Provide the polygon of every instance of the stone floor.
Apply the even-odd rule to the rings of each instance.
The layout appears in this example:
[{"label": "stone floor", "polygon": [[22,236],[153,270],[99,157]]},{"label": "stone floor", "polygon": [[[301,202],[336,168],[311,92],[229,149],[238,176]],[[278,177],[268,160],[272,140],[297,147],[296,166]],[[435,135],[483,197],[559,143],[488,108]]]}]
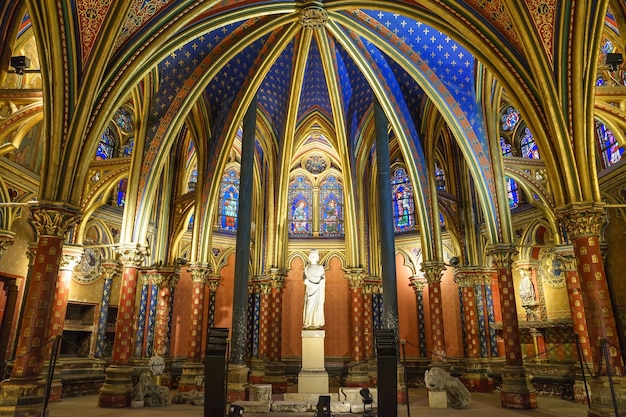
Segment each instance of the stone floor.
[{"label": "stone floor", "polygon": [[[410,389],[409,394],[410,411],[405,405],[398,405],[397,417],[429,417],[444,416],[483,417],[511,417],[515,416],[550,417],[587,417],[587,406],[553,398],[538,397],[538,408],[533,410],[512,410],[500,408],[500,394],[482,393],[472,393],[472,402],[468,409],[457,410],[449,408],[445,409],[439,409],[429,408],[426,389]],[[114,409],[98,408],[97,403],[97,396],[84,396],[86,397],[64,398],[60,402],[48,404],[48,417],[102,417],[114,415],[118,417],[201,416],[206,417],[224,417],[222,416],[204,416],[204,408],[199,406],[186,405],[173,405],[162,407],[136,409],[132,408]],[[244,413],[244,417],[313,417],[314,413]],[[333,414],[334,417],[361,416],[357,414]],[[379,417],[396,417],[379,415]]]}]

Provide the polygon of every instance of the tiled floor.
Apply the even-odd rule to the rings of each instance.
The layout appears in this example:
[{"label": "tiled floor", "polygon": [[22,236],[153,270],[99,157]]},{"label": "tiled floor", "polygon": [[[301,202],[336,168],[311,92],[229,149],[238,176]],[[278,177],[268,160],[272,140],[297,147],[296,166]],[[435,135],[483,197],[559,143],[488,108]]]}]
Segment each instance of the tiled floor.
[{"label": "tiled floor", "polygon": [[[511,417],[515,416],[550,417],[587,417],[587,406],[553,398],[538,397],[538,408],[533,410],[513,410],[500,408],[500,394],[472,393],[472,401],[469,408],[460,410],[452,409],[436,409],[428,407],[428,399],[425,389],[411,389],[409,392],[410,416],[405,405],[399,405],[397,417],[426,417],[445,416],[480,417]],[[85,396],[87,397],[65,398],[57,403],[52,403],[48,405],[49,417],[103,417],[107,416],[126,417],[192,416],[213,417],[224,417],[222,416],[204,416],[204,408],[200,406],[184,405],[173,405],[162,407],[135,409],[131,408],[115,409],[98,408],[97,403],[97,396]],[[303,416],[312,417],[314,413],[244,413],[244,417],[298,417]],[[361,416],[356,414],[341,414],[336,417],[355,416]],[[396,417],[379,415],[379,417]]]}]

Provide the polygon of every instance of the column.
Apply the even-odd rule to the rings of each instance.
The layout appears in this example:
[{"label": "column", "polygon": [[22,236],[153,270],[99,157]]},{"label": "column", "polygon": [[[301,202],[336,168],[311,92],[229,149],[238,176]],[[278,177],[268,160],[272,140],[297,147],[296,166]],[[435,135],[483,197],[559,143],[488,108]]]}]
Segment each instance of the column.
[{"label": "column", "polygon": [[374,342],[373,338],[374,320],[374,313],[373,309],[374,299],[374,295],[382,292],[382,287],[379,280],[372,278],[368,279],[366,278],[364,282],[364,293],[363,314],[362,318],[364,331],[363,336],[363,347],[364,357],[371,360],[374,356]]},{"label": "column", "polygon": [[132,387],[132,367],[130,363],[133,351],[133,336],[136,292],[139,268],[147,255],[147,250],[139,245],[123,245],[118,250],[118,255],[122,264],[122,278],[118,310],[115,329],[115,336],[111,364],[105,371],[105,381],[100,391],[98,404],[100,407],[111,408],[128,407],[130,403]]},{"label": "column", "polygon": [[156,273],[151,273],[153,281],[158,286],[157,310],[154,345],[154,355],[166,357],[169,347],[169,334],[170,312],[172,291],[179,279],[179,275],[175,272],[174,268],[159,268]]},{"label": "column", "polygon": [[428,284],[428,289],[430,310],[430,314],[432,362],[445,362],[446,357],[445,350],[445,339],[443,315],[443,302],[441,292],[441,277],[442,273],[445,269],[445,265],[441,262],[437,261],[426,261],[422,263],[422,269],[425,278]]},{"label": "column", "polygon": [[[54,341],[58,338],[58,343],[61,343],[68,303],[70,286],[74,269],[81,260],[82,252],[82,247],[78,246],[65,245],[63,248],[56,287],[47,339],[50,343],[47,350],[46,355],[47,361],[43,364],[46,370],[46,374],[49,375],[49,359],[53,353],[52,350],[55,345]],[[63,366],[61,362],[57,362],[55,367],[54,374],[49,395],[49,402],[57,402],[61,400],[62,392],[62,385],[60,377],[60,370]]]},{"label": "column", "polygon": [[456,268],[454,280],[460,288],[463,305],[463,316],[465,343],[466,357],[471,358],[480,358],[480,353],[479,347],[480,343],[479,337],[478,318],[476,302],[475,289],[477,277],[474,271],[463,268]]},{"label": "column", "polygon": [[142,283],[140,296],[135,343],[135,351],[134,356],[141,359],[146,351],[145,341],[146,331],[146,317],[148,313],[148,307],[149,291],[152,285],[150,275],[143,273],[140,279]]},{"label": "column", "polygon": [[518,252],[509,244],[496,244],[487,249],[494,262],[498,278],[498,284],[502,314],[503,335],[505,344],[505,366],[502,372],[501,405],[505,408],[528,409],[537,407],[536,394],[531,388],[523,364],[515,296],[515,290],[512,277],[513,256]]},{"label": "column", "polygon": [[622,394],[626,391],[626,384],[620,344],[607,281],[600,244],[600,232],[604,219],[604,205],[577,203],[562,209],[559,214],[562,221],[566,227],[569,239],[573,243],[574,253],[577,263],[577,269],[589,339],[589,346],[593,372],[596,377],[589,381],[592,398],[589,416],[608,416],[613,414],[614,408],[607,372],[613,377],[613,392],[618,393],[615,406],[620,409],[626,409],[626,400]]},{"label": "column", "polygon": [[103,260],[100,265],[100,274],[104,281],[98,324],[98,332],[96,344],[95,357],[99,359],[103,357],[105,341],[106,341],[106,329],[108,322],[108,311],[110,302],[111,290],[113,279],[119,272],[119,265],[117,261],[110,259],[106,260]]},{"label": "column", "polygon": [[427,350],[426,346],[424,306],[423,297],[423,290],[426,285],[426,281],[422,278],[417,276],[412,276],[410,280],[410,284],[414,291],[416,296],[418,334],[419,340],[419,352],[420,358],[425,358]]},{"label": "column", "polygon": [[210,271],[207,264],[194,263],[188,267],[192,279],[191,318],[189,332],[189,339],[187,351],[187,362],[183,365],[181,378],[178,385],[178,390],[182,392],[192,390],[196,388],[196,377],[203,375],[204,367],[202,360],[203,345],[202,347],[205,297],[205,289],[207,282],[208,275]]},{"label": "column", "polygon": [[207,317],[208,319],[207,329],[214,326],[215,311],[216,299],[216,292],[221,282],[220,275],[210,274],[207,277],[207,286],[209,290],[209,309]]},{"label": "column", "polygon": [[350,328],[352,340],[351,341],[351,362],[348,367],[347,386],[369,386],[370,380],[368,373],[368,365],[365,361],[366,357],[364,348],[365,340],[364,334],[365,328],[365,324],[363,318],[365,314],[364,273],[363,268],[347,268],[344,275],[347,280],[350,291]]},{"label": "column", "polygon": [[79,219],[78,212],[68,206],[43,204],[30,209],[31,222],[37,230],[37,247],[27,286],[17,345],[16,358],[10,379],[2,384],[2,396],[0,396],[0,408],[5,412],[11,412],[15,415],[41,415],[43,408],[45,389],[45,382],[42,377],[43,359],[49,348],[46,338],[52,312],[54,293],[58,275],[65,235]]},{"label": "column", "polygon": [[379,234],[381,250],[381,271],[384,296],[383,301],[383,328],[394,330],[397,338],[398,326],[398,306],[395,257],[395,245],[393,223],[393,204],[391,190],[388,122],[380,103],[374,98],[374,115],[376,143],[377,191],[379,206]]},{"label": "column", "polygon": [[277,268],[271,268],[270,271],[269,317],[268,328],[269,326],[268,340],[269,342],[267,356],[268,361],[265,365],[265,371],[264,382],[272,385],[272,392],[277,393],[283,393],[287,392],[287,378],[285,372],[285,367],[282,361],[282,350],[281,348],[282,332],[283,298],[285,283],[285,279],[289,270]]},{"label": "column", "polygon": [[148,304],[146,313],[142,311],[144,316],[147,316],[145,335],[144,351],[145,357],[151,357],[154,353],[154,344],[156,321],[158,294],[158,287],[155,283],[152,275],[146,272],[146,277],[148,284]]}]

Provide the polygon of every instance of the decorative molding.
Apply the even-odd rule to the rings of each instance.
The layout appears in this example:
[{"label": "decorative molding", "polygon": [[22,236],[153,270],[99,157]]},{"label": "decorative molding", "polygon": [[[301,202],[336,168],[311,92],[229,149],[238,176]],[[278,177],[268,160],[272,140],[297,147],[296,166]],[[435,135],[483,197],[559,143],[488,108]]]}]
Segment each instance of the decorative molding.
[{"label": "decorative molding", "polygon": [[604,222],[605,216],[605,205],[602,203],[580,203],[570,205],[562,208],[558,211],[560,220],[565,224],[570,240],[593,236],[599,237],[601,228]]},{"label": "decorative molding", "polygon": [[302,27],[306,29],[319,29],[325,26],[328,20],[328,15],[326,11],[321,7],[321,3],[313,2],[303,8],[300,12],[299,21]]}]

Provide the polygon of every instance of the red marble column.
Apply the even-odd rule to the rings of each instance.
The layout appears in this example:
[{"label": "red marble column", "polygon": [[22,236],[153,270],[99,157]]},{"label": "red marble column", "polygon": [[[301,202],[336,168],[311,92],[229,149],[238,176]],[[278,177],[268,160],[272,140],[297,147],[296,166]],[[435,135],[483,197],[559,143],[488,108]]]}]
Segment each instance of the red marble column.
[{"label": "red marble column", "polygon": [[515,296],[515,290],[512,277],[512,269],[513,257],[517,252],[510,244],[497,244],[490,247],[489,252],[494,262],[498,278],[498,286],[501,306],[505,356],[506,365],[503,370],[503,379],[501,391],[501,403],[504,408],[528,409],[537,407],[536,394],[532,389],[523,366],[520,338]]},{"label": "red marble column", "polygon": [[364,283],[364,293],[363,314],[362,318],[363,322],[363,353],[365,359],[372,359],[374,356],[373,323],[372,298],[373,294],[379,294],[382,290],[382,284],[377,280],[370,280],[366,279]]},{"label": "red marble column", "polygon": [[113,408],[128,407],[130,403],[132,386],[132,369],[130,362],[134,348],[133,343],[136,292],[139,268],[147,255],[147,249],[139,245],[125,245],[118,248],[118,256],[122,264],[122,277],[118,309],[115,330],[115,335],[111,365],[105,371],[105,381],[100,391],[98,403],[100,407]]},{"label": "red marble column", "polygon": [[348,369],[347,386],[365,386],[369,385],[368,365],[363,361],[366,359],[364,345],[365,341],[364,336],[364,325],[363,318],[365,314],[364,277],[362,268],[349,268],[345,270],[345,277],[347,280],[350,291],[350,327],[352,340],[351,341],[351,363]]},{"label": "red marble column", "polygon": [[275,363],[281,362],[282,319],[283,305],[283,292],[287,271],[273,268],[270,270],[269,319],[268,325],[269,329],[268,337],[269,343],[268,358],[270,362]]},{"label": "red marble column", "polygon": [[206,264],[195,263],[189,266],[189,270],[192,278],[191,319],[189,330],[189,339],[187,353],[187,362],[183,365],[181,378],[178,384],[178,391],[183,392],[193,390],[201,387],[197,378],[204,376],[204,365],[202,361],[204,326],[205,294],[210,270]]},{"label": "red marble column", "polygon": [[432,353],[431,358],[433,362],[444,362],[446,357],[445,350],[445,336],[443,316],[443,302],[441,292],[441,277],[442,273],[445,269],[445,265],[437,261],[427,261],[422,263],[422,269],[425,278],[428,284],[428,288],[430,312],[431,342]]},{"label": "red marble column", "polygon": [[259,335],[258,356],[262,359],[268,360],[272,354],[270,330],[271,332],[271,324],[272,308],[271,304],[272,292],[271,284],[268,278],[264,280],[255,282],[254,285],[250,285],[250,293],[258,293],[259,295],[260,310],[259,325]]},{"label": "red marble column", "polygon": [[170,321],[170,316],[171,294],[172,290],[178,282],[179,276],[173,268],[164,267],[148,274],[152,276],[153,281],[159,288],[157,304],[157,310],[155,327],[154,350],[154,354],[165,357],[169,349],[169,340],[168,333]]},{"label": "red marble column", "polygon": [[[49,328],[48,331],[48,339],[51,343],[45,357],[49,358],[52,353],[53,346],[52,341],[62,337],[68,303],[70,287],[74,268],[80,261],[82,254],[82,247],[64,245],[60,265]],[[49,402],[56,402],[61,400],[62,392],[62,385],[59,372],[62,365],[60,362],[55,369],[55,374],[52,382],[49,397]]]},{"label": "red marble column", "polygon": [[465,340],[466,354],[468,358],[478,358],[481,356],[479,346],[480,342],[479,335],[478,319],[476,305],[475,286],[479,284],[480,275],[473,271],[458,267],[455,271],[455,281],[459,286],[462,296],[465,333]]},{"label": "red marble column", "polygon": [[3,382],[0,406],[5,411],[12,410],[15,415],[40,415],[43,408],[45,384],[41,376],[44,357],[49,348],[46,334],[49,327],[53,304],[54,295],[65,236],[68,231],[80,219],[76,211],[68,207],[42,204],[31,208],[30,214],[32,222],[38,232],[37,245],[35,256],[27,284],[26,297],[19,334],[15,361],[10,380]]},{"label": "red marble column", "polygon": [[[579,204],[568,208],[562,211],[562,219],[567,227],[568,235],[574,246],[574,253],[577,261],[578,273],[588,328],[593,369],[595,374],[606,375],[606,366],[610,367],[612,376],[624,376],[624,368],[616,325],[600,245],[600,229],[603,223],[604,215],[603,207]],[[603,348],[605,342],[608,346],[609,353],[608,364],[602,365],[604,361]]]}]

